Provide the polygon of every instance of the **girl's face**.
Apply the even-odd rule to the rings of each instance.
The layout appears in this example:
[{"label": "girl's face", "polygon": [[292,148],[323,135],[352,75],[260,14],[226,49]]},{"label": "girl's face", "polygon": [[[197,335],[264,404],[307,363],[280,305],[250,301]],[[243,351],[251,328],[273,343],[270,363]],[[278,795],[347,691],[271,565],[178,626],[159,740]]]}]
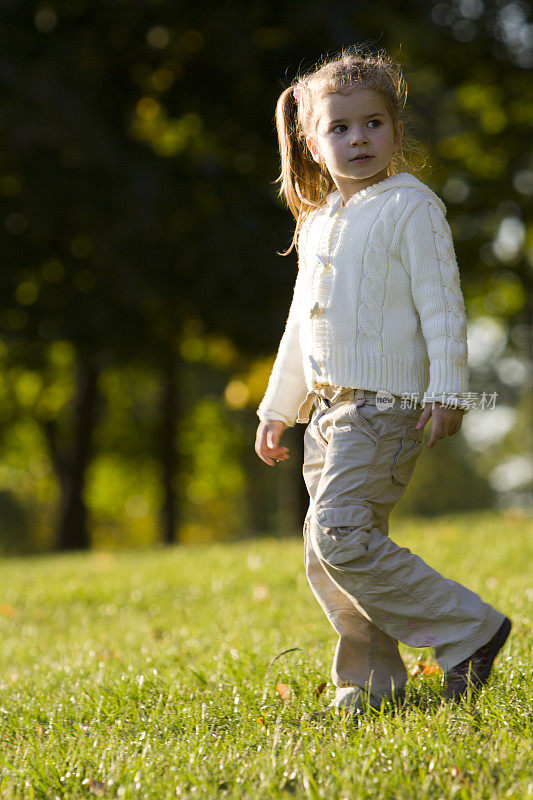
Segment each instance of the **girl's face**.
[{"label": "girl's face", "polygon": [[325,164],[345,203],[355,193],[387,177],[387,168],[393,155],[401,146],[402,123],[398,122],[395,129],[385,100],[381,94],[372,89],[356,88],[347,95],[333,93],[327,95],[320,100],[315,114],[316,132],[305,138],[315,162]]}]

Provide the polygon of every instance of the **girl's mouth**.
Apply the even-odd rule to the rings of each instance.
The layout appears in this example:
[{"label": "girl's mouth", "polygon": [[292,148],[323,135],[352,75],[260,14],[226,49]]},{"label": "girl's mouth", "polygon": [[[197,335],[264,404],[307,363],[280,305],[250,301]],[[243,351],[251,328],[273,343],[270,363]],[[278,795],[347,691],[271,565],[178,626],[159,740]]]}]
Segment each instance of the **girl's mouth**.
[{"label": "girl's mouth", "polygon": [[373,157],[374,156],[367,155],[363,155],[361,156],[357,156],[351,159],[349,159],[353,162],[362,163],[366,163],[370,161]]}]

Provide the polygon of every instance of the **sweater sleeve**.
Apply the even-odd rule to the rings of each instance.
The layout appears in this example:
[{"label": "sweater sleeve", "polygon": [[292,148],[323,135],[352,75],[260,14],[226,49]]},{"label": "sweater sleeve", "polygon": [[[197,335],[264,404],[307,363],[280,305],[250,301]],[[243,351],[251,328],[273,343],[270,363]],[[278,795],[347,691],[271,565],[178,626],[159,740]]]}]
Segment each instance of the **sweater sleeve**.
[{"label": "sweater sleeve", "polygon": [[257,413],[261,421],[279,419],[289,426],[295,426],[298,409],[307,394],[307,390],[303,366],[303,360],[300,342],[300,318],[304,279],[302,267],[300,265],[293,292],[293,296],[284,332],[279,345],[277,355],[270,376],[267,389],[259,407]]},{"label": "sweater sleeve", "polygon": [[[412,297],[419,316],[423,335],[426,343],[430,367],[430,378],[423,403],[451,395],[458,396],[468,392],[467,343],[467,323],[465,305],[460,285],[460,278],[453,245],[451,230],[445,218],[445,211],[433,200],[425,196],[413,207],[406,220],[400,244],[401,259],[410,277]],[[458,405],[465,413],[469,408],[468,403],[462,403],[459,397]]]}]

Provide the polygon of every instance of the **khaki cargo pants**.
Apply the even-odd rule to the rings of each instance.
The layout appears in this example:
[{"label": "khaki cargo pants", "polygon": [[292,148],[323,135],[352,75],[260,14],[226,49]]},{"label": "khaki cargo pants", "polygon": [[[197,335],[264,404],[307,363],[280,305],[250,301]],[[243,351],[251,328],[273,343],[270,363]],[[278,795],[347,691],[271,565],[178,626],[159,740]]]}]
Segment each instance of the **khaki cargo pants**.
[{"label": "khaki cargo pants", "polygon": [[392,407],[381,409],[376,404],[376,391],[345,388],[332,397],[332,387],[317,388],[316,404],[305,433],[303,475],[310,497],[310,504],[304,525],[306,573],[312,590],[339,637],[332,667],[332,680],[337,689],[337,699],[346,695],[346,687],[358,687],[378,697],[389,697],[406,686],[407,672],[398,649],[398,640],[412,647],[433,647],[440,666],[445,673],[490,639],[506,617],[483,601],[479,596],[453,580],[445,578],[408,549],[397,545],[388,536],[388,515],[405,491],[423,446],[423,432],[415,427],[423,409],[400,409],[400,397]]}]

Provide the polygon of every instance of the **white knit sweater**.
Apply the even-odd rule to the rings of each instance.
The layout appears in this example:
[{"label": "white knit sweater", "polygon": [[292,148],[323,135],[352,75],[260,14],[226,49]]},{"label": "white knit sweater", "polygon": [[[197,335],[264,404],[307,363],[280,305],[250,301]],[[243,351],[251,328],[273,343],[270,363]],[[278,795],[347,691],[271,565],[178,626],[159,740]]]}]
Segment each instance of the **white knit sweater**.
[{"label": "white knit sweater", "polygon": [[[325,204],[308,216],[300,232],[298,273],[288,318],[265,394],[257,412],[260,419],[279,419],[291,426],[298,422],[307,422],[314,399],[313,390],[321,384],[387,391],[394,395],[415,394],[422,403],[468,392],[466,313],[450,229],[445,217],[446,209],[439,197],[410,173],[398,173],[355,193],[344,206],[338,189],[327,196]],[[459,397],[459,407],[469,410]]]}]

